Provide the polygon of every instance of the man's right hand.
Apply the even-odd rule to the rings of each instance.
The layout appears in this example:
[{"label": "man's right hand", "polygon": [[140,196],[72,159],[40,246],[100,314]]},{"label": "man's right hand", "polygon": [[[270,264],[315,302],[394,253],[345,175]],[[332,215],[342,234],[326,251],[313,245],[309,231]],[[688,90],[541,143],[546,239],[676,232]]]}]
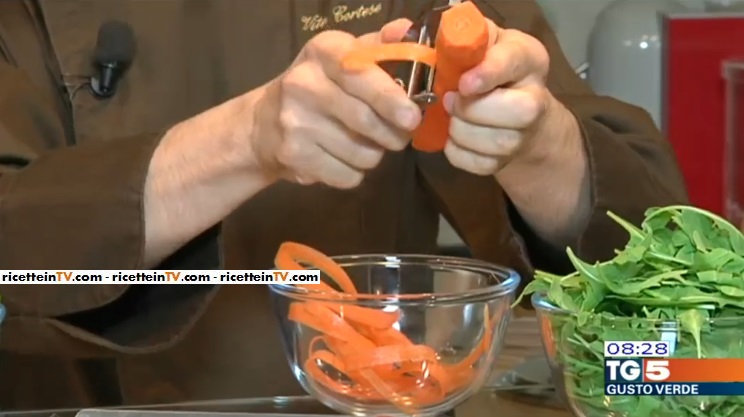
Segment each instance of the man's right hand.
[{"label": "man's right hand", "polygon": [[386,150],[402,150],[408,143],[410,133],[421,121],[421,111],[387,73],[376,67],[362,73],[346,73],[341,70],[341,61],[348,52],[371,43],[399,41],[410,26],[410,20],[390,22],[381,32],[357,38],[344,32],[323,32],[309,42],[286,72],[270,83],[206,111],[173,127],[165,134],[153,155],[148,172],[144,198],[145,238],[144,265],[156,265],[193,238],[222,220],[241,205],[279,178],[304,184],[321,183],[340,189],[353,188],[361,183],[365,172],[378,164]]},{"label": "man's right hand", "polygon": [[344,72],[341,67],[342,58],[352,50],[374,43],[399,41],[411,25],[411,21],[399,20],[386,25],[381,32],[365,35],[358,38],[344,32],[330,31],[319,34],[309,41],[290,68],[266,87],[264,96],[256,103],[251,140],[254,155],[262,168],[278,174],[285,179],[303,184],[323,183],[336,188],[348,189],[360,185],[366,171],[378,165],[385,151],[400,151],[407,146],[411,132],[421,122],[421,110],[392,78],[378,66],[360,74]]}]

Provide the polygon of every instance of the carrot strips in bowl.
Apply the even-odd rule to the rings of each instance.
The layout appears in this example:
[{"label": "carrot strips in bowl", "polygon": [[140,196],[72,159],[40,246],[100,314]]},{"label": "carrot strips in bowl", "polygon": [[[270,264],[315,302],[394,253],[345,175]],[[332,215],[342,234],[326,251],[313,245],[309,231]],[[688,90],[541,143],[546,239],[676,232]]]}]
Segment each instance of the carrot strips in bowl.
[{"label": "carrot strips in bowl", "polygon": [[[401,317],[400,311],[390,311],[353,304],[364,297],[376,297],[372,294],[360,294],[347,272],[331,258],[312,248],[292,242],[282,244],[275,258],[275,267],[285,270],[318,269],[331,281],[318,284],[297,284],[313,296],[289,302],[287,319],[297,325],[314,330],[318,335],[308,345],[308,352],[297,354],[307,358],[300,366],[310,381],[350,400],[369,403],[377,401],[395,405],[397,409],[412,413],[419,409],[439,403],[469,388],[484,371],[478,369],[479,360],[491,354],[494,337],[492,319],[489,318],[487,304],[484,325],[479,342],[466,357],[455,363],[447,363],[438,352],[428,346],[415,343],[396,327]],[[388,299],[396,295],[379,295]]]}]

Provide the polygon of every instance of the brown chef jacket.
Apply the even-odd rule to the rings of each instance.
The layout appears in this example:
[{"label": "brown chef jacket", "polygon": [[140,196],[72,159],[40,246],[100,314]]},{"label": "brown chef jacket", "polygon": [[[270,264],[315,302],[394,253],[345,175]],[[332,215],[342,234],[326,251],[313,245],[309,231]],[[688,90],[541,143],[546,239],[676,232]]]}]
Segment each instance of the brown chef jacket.
[{"label": "brown chef jacket", "polygon": [[[148,160],[164,131],[177,122],[267,82],[282,72],[307,40],[323,29],[341,29],[359,34],[376,30],[394,17],[413,16],[424,0],[0,0],[0,269],[142,269],[142,193]],[[0,291],[11,315],[2,328],[0,367],[0,409],[147,403],[301,393],[288,369],[267,300],[265,286],[197,287],[126,286],[1,286]],[[244,205],[221,226],[195,240],[163,265],[176,268],[269,268],[278,245],[287,239],[307,243],[331,254],[382,252],[434,253],[440,212],[449,219],[476,257],[513,267],[528,276],[531,267],[563,269],[562,251],[548,248],[525,228],[493,178],[473,176],[451,167],[441,155],[419,154],[410,150],[389,154],[356,191],[340,191],[320,186],[274,185]],[[544,41],[552,59],[548,87],[580,120],[591,167],[593,216],[574,246],[588,259],[599,259],[624,242],[625,235],[604,216],[608,208],[630,219],[639,219],[646,207],[686,201],[686,195],[672,152],[644,111],[608,98],[598,97],[575,75],[537,5],[531,0],[478,0],[481,10],[501,26],[520,29]],[[137,54],[115,97],[99,102],[83,89],[70,96],[83,75],[92,73],[90,61],[99,26],[109,18],[127,21],[137,37]]]}]

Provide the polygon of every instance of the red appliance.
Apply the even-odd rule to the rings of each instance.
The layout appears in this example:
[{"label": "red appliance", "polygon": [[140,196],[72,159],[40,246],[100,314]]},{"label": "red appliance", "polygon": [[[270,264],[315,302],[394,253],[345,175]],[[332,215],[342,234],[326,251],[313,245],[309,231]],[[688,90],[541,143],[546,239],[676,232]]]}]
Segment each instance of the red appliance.
[{"label": "red appliance", "polygon": [[723,74],[723,62],[729,59],[744,57],[744,14],[720,13],[671,14],[663,17],[663,43],[665,47],[662,69],[664,75],[663,114],[662,129],[674,147],[685,178],[692,204],[725,216],[724,186],[726,127],[726,81]]}]

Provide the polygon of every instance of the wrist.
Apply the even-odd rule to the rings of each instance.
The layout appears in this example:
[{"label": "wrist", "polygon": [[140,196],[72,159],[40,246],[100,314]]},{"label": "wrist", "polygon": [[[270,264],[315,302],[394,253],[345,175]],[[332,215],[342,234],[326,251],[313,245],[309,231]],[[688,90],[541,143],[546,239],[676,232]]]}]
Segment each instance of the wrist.
[{"label": "wrist", "polygon": [[221,115],[213,120],[214,131],[219,133],[213,138],[220,153],[230,160],[228,166],[238,171],[264,175],[268,178],[273,177],[272,170],[267,169],[260,156],[256,151],[255,138],[260,135],[261,128],[258,122],[258,115],[264,94],[264,88],[262,87],[228,101],[219,107]]},{"label": "wrist", "polygon": [[545,117],[540,127],[536,130],[531,142],[533,148],[508,164],[495,177],[522,217],[538,236],[559,247],[564,246],[570,242],[584,225],[591,208],[591,199],[588,158],[584,146],[584,140],[581,126],[574,114],[555,99],[553,112]]},{"label": "wrist", "polygon": [[280,178],[282,173],[282,166],[276,158],[276,144],[280,143],[281,135],[278,118],[281,110],[279,105],[280,87],[276,80],[274,80],[253,91],[244,97],[246,101],[245,105],[249,116],[247,139],[250,156],[251,169],[257,170],[275,180]]},{"label": "wrist", "polygon": [[145,187],[144,210],[145,215],[146,253],[148,265],[155,264],[191,239],[222,220],[246,201],[265,188],[273,184],[276,179],[262,170],[255,157],[249,142],[252,98],[250,93],[222,104],[174,126],[164,135],[151,160]]},{"label": "wrist", "polygon": [[249,176],[255,179],[261,178],[268,183],[275,181],[274,176],[263,168],[254,152],[250,138],[254,129],[253,116],[260,93],[258,89],[247,94],[232,99],[172,127],[165,135],[156,154],[179,155],[180,165],[187,167],[186,171],[210,177],[230,176],[234,177]]}]

